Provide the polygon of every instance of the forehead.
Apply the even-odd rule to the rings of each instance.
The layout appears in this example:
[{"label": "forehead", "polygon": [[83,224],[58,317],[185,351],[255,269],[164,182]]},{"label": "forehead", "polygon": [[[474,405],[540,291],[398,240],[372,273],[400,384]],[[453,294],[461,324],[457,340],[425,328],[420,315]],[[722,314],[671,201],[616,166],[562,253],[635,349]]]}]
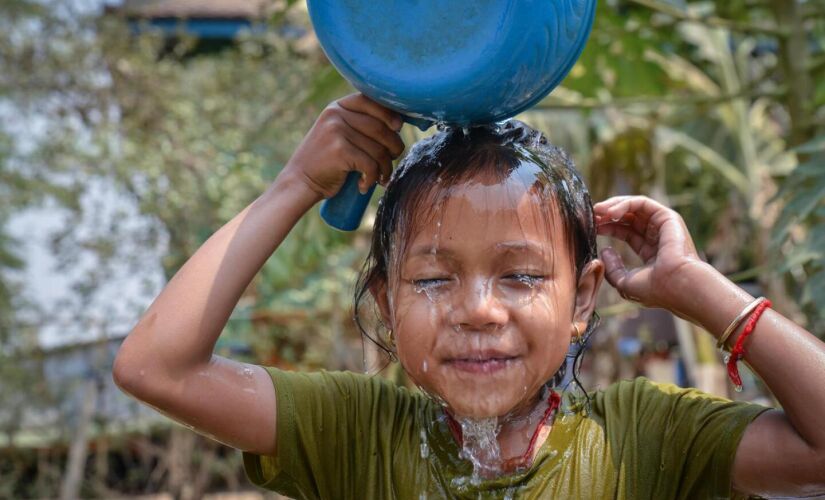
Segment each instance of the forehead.
[{"label": "forehead", "polygon": [[520,176],[512,176],[504,180],[471,180],[441,191],[436,190],[423,205],[421,216],[413,219],[405,254],[406,258],[425,253],[432,253],[432,249],[461,253],[479,252],[539,254],[548,258],[568,258],[569,250],[564,228],[555,203],[547,194],[535,189]]}]

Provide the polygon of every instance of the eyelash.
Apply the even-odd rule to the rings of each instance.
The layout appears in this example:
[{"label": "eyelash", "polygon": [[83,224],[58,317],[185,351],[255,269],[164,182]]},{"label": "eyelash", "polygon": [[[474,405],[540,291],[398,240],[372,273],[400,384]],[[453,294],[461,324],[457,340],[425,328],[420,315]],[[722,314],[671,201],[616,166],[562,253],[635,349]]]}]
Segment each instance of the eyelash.
[{"label": "eyelash", "polygon": [[525,273],[516,273],[506,276],[506,278],[514,279],[522,284],[529,286],[534,286],[544,281],[546,277],[541,275],[533,275]]},{"label": "eyelash", "polygon": [[[523,273],[516,273],[505,276],[505,279],[512,279],[526,285],[535,285],[544,281],[547,276],[539,275],[534,275]],[[419,287],[425,287],[437,285],[450,280],[450,278],[430,278],[426,279],[413,280],[413,285]]]}]

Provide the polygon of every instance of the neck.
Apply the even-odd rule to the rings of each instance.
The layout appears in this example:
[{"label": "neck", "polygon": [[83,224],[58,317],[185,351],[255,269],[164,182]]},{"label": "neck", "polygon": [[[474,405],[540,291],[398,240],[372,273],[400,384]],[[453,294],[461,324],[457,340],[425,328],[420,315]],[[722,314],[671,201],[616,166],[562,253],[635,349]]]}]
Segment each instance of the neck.
[{"label": "neck", "polygon": [[[540,393],[519,408],[498,419],[498,425],[495,435],[497,450],[488,449],[496,446],[483,439],[479,441],[479,436],[467,436],[467,440],[463,440],[462,424],[450,417],[451,428],[456,439],[462,446],[462,453],[474,463],[474,468],[479,469],[484,476],[510,472],[518,468],[530,466],[538,450],[549,435],[555,414],[560,402],[559,396],[548,389],[543,389]],[[465,429],[471,429],[467,425],[469,421],[463,421]]]},{"label": "neck", "polygon": [[554,401],[555,394],[549,389],[543,389],[531,403],[520,411],[512,413],[502,419],[498,440],[501,451],[501,456],[505,463],[510,463],[514,466],[519,466],[521,462],[531,463],[536,453],[547,438],[552,427],[556,410],[558,406]]}]

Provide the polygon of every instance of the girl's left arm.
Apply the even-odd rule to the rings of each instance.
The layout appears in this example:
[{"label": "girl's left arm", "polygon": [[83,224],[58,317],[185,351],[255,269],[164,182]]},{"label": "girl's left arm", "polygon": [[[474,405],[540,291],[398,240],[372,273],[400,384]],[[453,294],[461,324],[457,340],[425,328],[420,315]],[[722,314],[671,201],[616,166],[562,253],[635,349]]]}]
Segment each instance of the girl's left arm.
[{"label": "girl's left arm", "polygon": [[[766,384],[781,404],[783,410],[771,410],[761,415],[747,428],[737,450],[732,478],[735,489],[744,493],[768,496],[807,496],[825,493],[825,344],[809,332],[772,309],[766,309],[745,343],[745,360]],[[607,280],[624,297],[650,307],[664,308],[703,327],[718,339],[729,325],[755,298],[699,258],[684,222],[679,214],[649,198],[638,196],[624,196],[609,199],[594,206],[598,233],[626,241],[645,263],[640,267],[627,269],[619,255],[610,247],[602,251]],[[726,342],[731,348],[742,330],[741,325]]]}]

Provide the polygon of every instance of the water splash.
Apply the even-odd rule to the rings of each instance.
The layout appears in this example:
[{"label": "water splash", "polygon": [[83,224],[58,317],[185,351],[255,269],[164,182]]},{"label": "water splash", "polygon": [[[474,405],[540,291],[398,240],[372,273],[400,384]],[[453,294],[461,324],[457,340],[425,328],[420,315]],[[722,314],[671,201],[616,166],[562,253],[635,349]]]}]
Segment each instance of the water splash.
[{"label": "water splash", "polygon": [[462,449],[459,457],[470,461],[473,466],[473,473],[471,479],[472,484],[479,484],[483,478],[492,477],[501,472],[501,452],[497,437],[500,430],[497,416],[483,419],[461,418],[457,419],[462,431]]}]

